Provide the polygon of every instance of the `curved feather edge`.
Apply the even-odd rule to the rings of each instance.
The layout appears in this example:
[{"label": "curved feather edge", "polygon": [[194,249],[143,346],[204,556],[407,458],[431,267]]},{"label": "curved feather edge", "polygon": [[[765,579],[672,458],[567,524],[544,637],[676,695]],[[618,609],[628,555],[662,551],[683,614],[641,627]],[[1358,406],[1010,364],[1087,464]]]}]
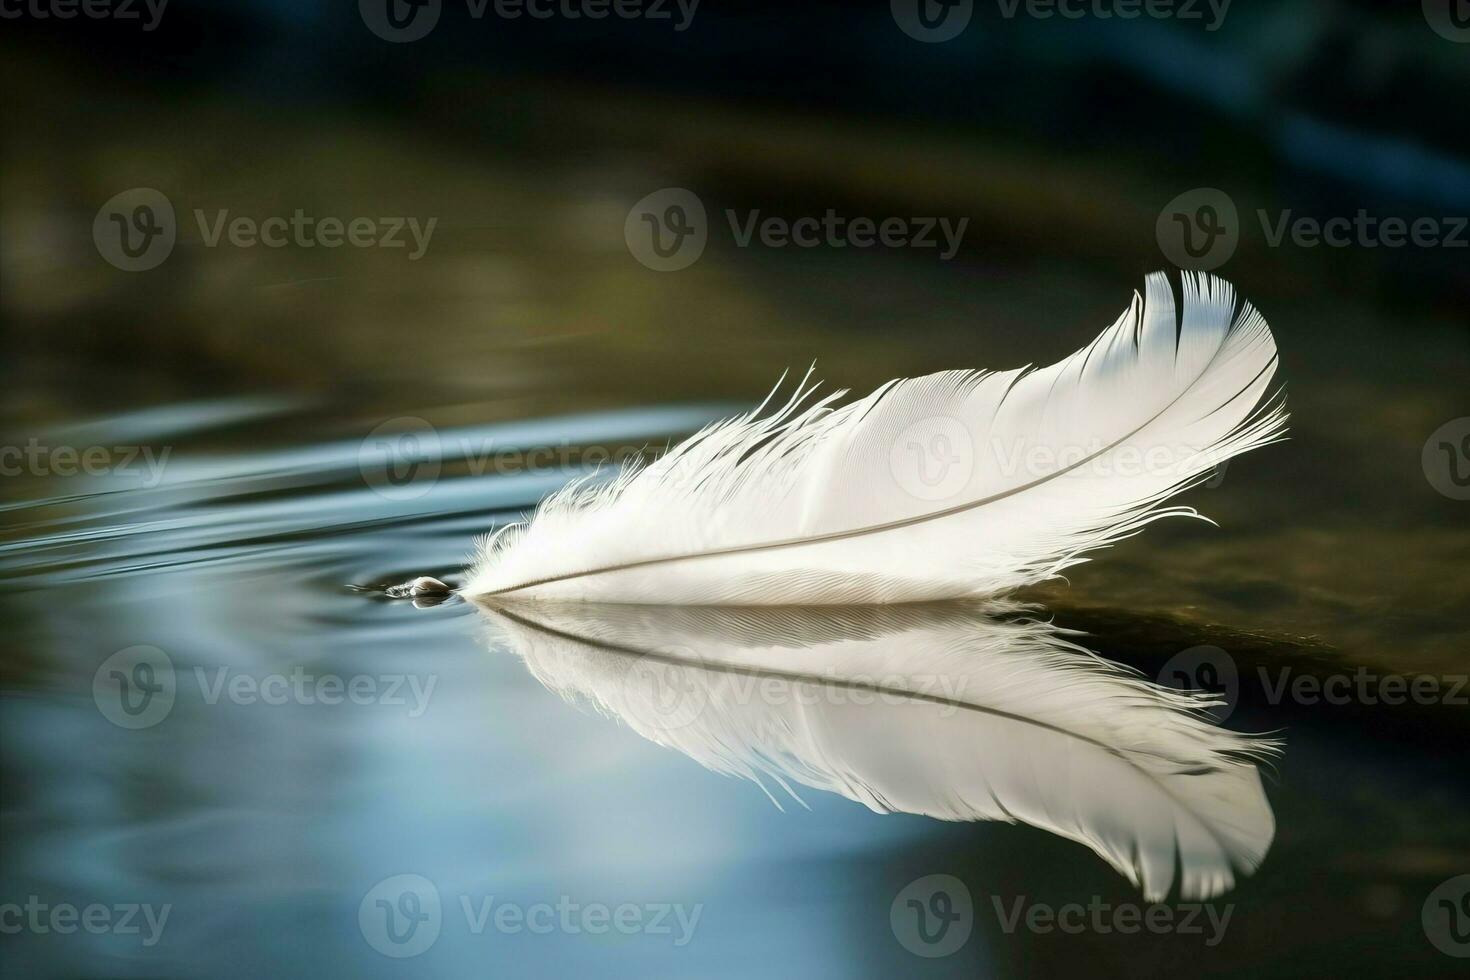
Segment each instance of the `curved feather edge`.
[{"label": "curved feather edge", "polygon": [[819,397],[809,374],[777,408],[781,383],[755,411],[708,426],[647,465],[632,465],[611,479],[590,475],[547,497],[528,521],[503,528],[483,541],[464,590],[467,595],[580,601],[746,605],[892,603],[993,595],[1052,577],[1161,517],[1198,515],[1191,508],[1164,506],[1167,498],[1203,480],[1221,461],[1281,439],[1287,418],[1282,399],[1265,397],[1277,364],[1276,344],[1263,317],[1222,279],[1185,273],[1180,317],[1166,276],[1155,272],[1117,321],[1083,349],[1049,367],[995,372],[962,370],[888,382],[864,398],[840,406],[845,390]]}]

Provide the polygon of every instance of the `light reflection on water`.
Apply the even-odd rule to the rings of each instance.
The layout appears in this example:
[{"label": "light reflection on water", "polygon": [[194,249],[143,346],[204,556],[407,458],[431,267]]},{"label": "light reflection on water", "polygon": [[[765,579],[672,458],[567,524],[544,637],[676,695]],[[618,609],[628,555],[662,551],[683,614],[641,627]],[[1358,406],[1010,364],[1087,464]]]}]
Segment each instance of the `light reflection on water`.
[{"label": "light reflection on water", "polygon": [[[13,481],[0,557],[9,644],[4,664],[5,900],[170,906],[161,936],[26,931],[7,938],[7,964],[21,975],[167,976],[564,974],[741,976],[760,971],[806,976],[1017,975],[1033,960],[1061,969],[1145,954],[1182,967],[1200,952],[1198,936],[1006,935],[989,900],[1143,902],[1139,891],[1086,849],[1043,830],[997,823],[946,823],[910,813],[881,815],[841,797],[875,801],[873,788],[819,773],[868,720],[861,711],[824,730],[825,750],[814,755],[791,718],[766,720],[786,728],[799,763],[767,769],[825,789],[781,810],[749,782],[722,778],[611,720],[569,708],[498,638],[485,651],[483,618],[461,601],[422,610],[350,590],[426,573],[452,578],[479,535],[514,517],[568,478],[589,454],[562,452],[550,466],[485,464],[485,452],[544,446],[659,446],[717,415],[714,406],[659,407],[440,430],[442,471],[400,493],[375,481],[361,432],[281,442],[280,432],[314,432],[303,407],[244,399],[149,410],[47,433],[54,443],[170,447],[162,471]],[[1445,876],[1434,850],[1410,873],[1381,861],[1422,847],[1411,827],[1464,793],[1433,773],[1455,725],[1436,711],[1376,726],[1376,743],[1342,720],[1285,715],[1245,703],[1230,724],[1243,731],[1290,728],[1281,779],[1265,786],[1283,832],[1261,870],[1220,899],[1239,904],[1220,964],[1256,962],[1286,922],[1306,936],[1384,927],[1382,908],[1416,917],[1420,882]],[[891,903],[910,882],[937,872],[961,878],[974,896],[973,937],[953,956],[914,958],[890,928]],[[702,910],[691,934],[556,927],[548,934],[474,926],[485,900],[516,905],[675,905]],[[359,907],[379,881],[407,873],[431,881],[441,901],[440,936],[412,959],[384,957],[359,925]],[[160,718],[133,731],[108,721],[93,694],[105,660],[142,645],[161,651],[173,671],[173,703]],[[864,736],[905,776],[923,770],[925,737],[956,766],[967,748],[939,730],[907,740],[885,726]],[[1156,646],[1187,647],[1191,636],[1149,625]],[[1010,760],[996,744],[975,745],[988,773]],[[1057,808],[1069,784],[1033,788]],[[1388,751],[1416,739],[1417,759]],[[129,679],[139,656],[114,662]],[[1127,654],[1101,630],[1109,655]]]}]

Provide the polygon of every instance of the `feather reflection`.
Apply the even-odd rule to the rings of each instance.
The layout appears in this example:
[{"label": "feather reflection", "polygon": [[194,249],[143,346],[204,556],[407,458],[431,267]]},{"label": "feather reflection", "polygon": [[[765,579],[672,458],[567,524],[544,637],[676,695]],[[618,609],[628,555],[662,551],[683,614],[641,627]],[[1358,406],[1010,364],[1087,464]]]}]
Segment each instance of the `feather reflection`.
[{"label": "feather reflection", "polygon": [[1209,697],[1165,689],[1091,653],[1014,603],[987,602],[876,607],[732,608],[526,603],[478,607],[542,684],[571,701],[586,703],[656,743],[678,750],[711,770],[752,779],[777,801],[797,784],[839,794],[881,812],[916,813],[947,820],[997,820],[1025,823],[1087,845],[1152,899],[1163,900],[1177,883],[1184,900],[1216,896],[1259,865],[1274,837],[1274,817],[1261,785],[1257,762],[1277,748],[1272,741],[1219,729],[1204,714]]}]

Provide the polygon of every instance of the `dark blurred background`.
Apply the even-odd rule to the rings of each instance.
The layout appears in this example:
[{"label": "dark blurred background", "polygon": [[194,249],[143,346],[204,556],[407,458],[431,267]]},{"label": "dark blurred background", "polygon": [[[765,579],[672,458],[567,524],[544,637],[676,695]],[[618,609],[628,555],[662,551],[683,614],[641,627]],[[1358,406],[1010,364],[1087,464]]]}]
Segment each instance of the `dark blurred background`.
[{"label": "dark blurred background", "polygon": [[[30,390],[59,353],[128,356],[132,368],[185,391],[250,386],[254,371],[285,387],[320,388],[323,357],[345,369],[332,383],[366,384],[416,371],[447,381],[472,364],[472,383],[497,369],[485,349],[570,342],[584,351],[638,337],[662,349],[704,338],[731,345],[764,384],[770,365],[734,334],[768,334],[771,319],[847,332],[902,333],[928,315],[962,316],[993,279],[1089,277],[1123,290],[1168,261],[1154,239],[1161,208],[1196,186],[1222,188],[1241,210],[1240,247],[1222,269],[1254,297],[1333,298],[1371,313],[1396,343],[1422,318],[1462,313],[1470,284],[1464,247],[1271,247],[1255,214],[1440,217],[1470,212],[1470,45],[1451,19],[1443,37],[1420,4],[1297,0],[1275,3],[1181,4],[1172,18],[1065,17],[1038,18],[996,1],[959,4],[949,16],[971,18],[954,39],[926,44],[905,33],[888,3],[706,3],[658,10],[669,19],[506,18],[459,0],[396,8],[433,26],[422,39],[392,44],[371,31],[358,4],[174,0],[155,13],[138,1],[135,18],[5,19],[4,313],[11,397]],[[917,253],[923,287],[892,287],[870,254],[851,265],[819,250],[732,254],[727,233],[682,283],[659,282],[617,254],[627,204],[662,186],[691,187],[710,208],[783,214],[950,215],[970,218],[959,261],[936,272],[932,254]],[[259,215],[313,213],[437,215],[435,246],[418,265],[348,247],[332,252],[201,250],[192,209]],[[180,251],[158,275],[118,276],[94,254],[88,220],[109,197],[134,185],[159,188],[179,211]],[[1089,308],[1047,288],[1057,320]]]}]

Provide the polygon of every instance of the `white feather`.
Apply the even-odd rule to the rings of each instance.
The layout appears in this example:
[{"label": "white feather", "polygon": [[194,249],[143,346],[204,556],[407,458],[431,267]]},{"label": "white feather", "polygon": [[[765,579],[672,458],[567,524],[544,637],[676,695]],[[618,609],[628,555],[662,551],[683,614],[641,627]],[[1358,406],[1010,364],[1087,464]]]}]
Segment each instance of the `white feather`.
[{"label": "white feather", "polygon": [[570,700],[586,701],[649,740],[684,753],[713,771],[774,782],[790,793],[789,781],[842,795],[879,812],[909,812],[943,819],[1019,821],[1087,845],[1153,900],[1166,898],[1176,880],[1183,899],[1211,898],[1260,865],[1276,828],[1253,760],[1275,744],[1217,728],[1199,710],[1215,702],[1208,696],[1163,689],[1066,641],[1052,626],[1014,615],[1021,607],[1001,603],[771,609],[512,602],[482,608],[539,681]]},{"label": "white feather", "polygon": [[1185,273],[1180,318],[1167,277],[1156,272],[1118,320],[1086,347],[1047,369],[952,371],[887,383],[865,398],[837,408],[842,391],[814,401],[805,381],[781,408],[754,412],[708,427],[645,467],[628,469],[610,481],[580,480],[546,499],[528,523],[510,526],[486,540],[464,590],[468,595],[583,601],[754,605],[888,603],[990,595],[1048,578],[1160,516],[1196,514],[1191,508],[1163,508],[1165,498],[1200,479],[1220,461],[1278,439],[1286,426],[1282,404],[1262,404],[1277,363],[1276,346],[1265,320],[1222,279]]}]

